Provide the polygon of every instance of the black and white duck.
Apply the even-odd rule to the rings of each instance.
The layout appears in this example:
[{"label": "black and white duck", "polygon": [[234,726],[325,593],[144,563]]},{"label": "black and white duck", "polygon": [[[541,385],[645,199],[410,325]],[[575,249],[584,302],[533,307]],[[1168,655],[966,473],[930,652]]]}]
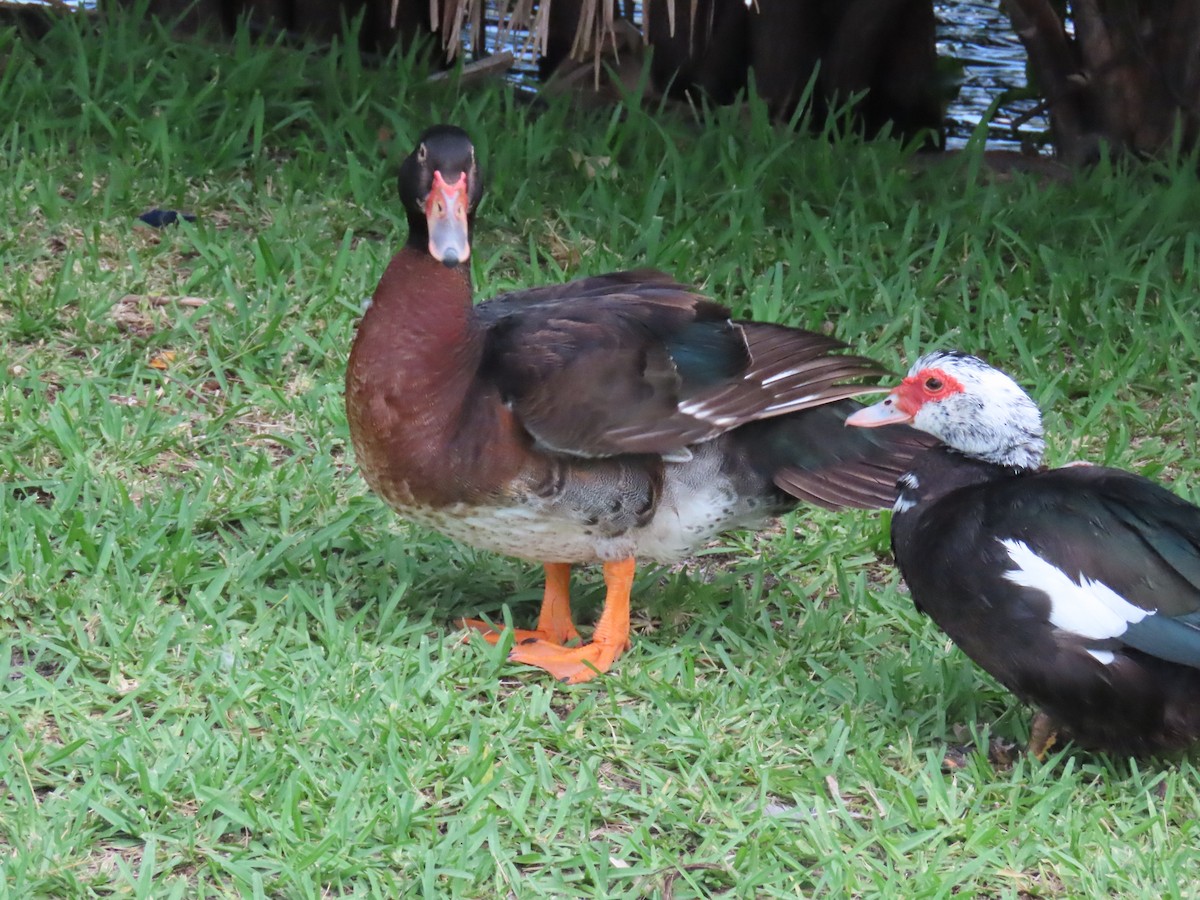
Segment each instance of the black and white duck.
[{"label": "black and white duck", "polygon": [[1122,753],[1145,754],[1182,749],[1200,737],[1200,509],[1147,478],[1119,469],[1086,465],[1044,469],[1042,417],[1036,404],[1010,377],[970,354],[936,351],[920,358],[886,398],[849,416],[846,425],[868,428],[905,423],[943,442],[921,453],[900,480],[891,535],[894,556],[915,602],[974,661],[1022,699],[1039,708],[1029,749],[1040,757],[1060,730],[1085,747]]}]

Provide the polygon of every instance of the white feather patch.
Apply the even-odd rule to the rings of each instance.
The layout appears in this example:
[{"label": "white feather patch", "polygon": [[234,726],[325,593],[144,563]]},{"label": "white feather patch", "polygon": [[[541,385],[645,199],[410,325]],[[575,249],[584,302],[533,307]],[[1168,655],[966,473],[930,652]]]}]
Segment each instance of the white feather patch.
[{"label": "white feather patch", "polygon": [[795,409],[800,409],[811,403],[818,395],[813,394],[800,397],[784,402],[775,403],[765,407],[760,410],[760,414],[764,417],[772,415],[779,415]]},{"label": "white feather patch", "polygon": [[905,496],[905,491],[919,489],[919,480],[915,474],[909,472],[900,476],[897,483],[900,489],[893,507],[893,512],[897,514],[906,512],[917,506],[917,501]]},{"label": "white feather patch", "polygon": [[[778,373],[774,375],[761,380],[760,384],[765,387],[770,385],[776,382],[799,374],[800,369],[789,369]],[[743,380],[751,380],[749,375]]]},{"label": "white feather patch", "polygon": [[1100,649],[1093,649],[1087,648],[1086,652],[1098,661],[1105,665],[1111,665],[1115,660],[1115,655],[1112,651]]},{"label": "white feather patch", "polygon": [[711,407],[702,402],[686,401],[678,404],[676,409],[685,414],[720,427],[727,427],[734,424],[738,421],[736,417],[716,415]]},{"label": "white feather patch", "polygon": [[1004,578],[1016,584],[1042,591],[1050,601],[1050,621],[1054,626],[1084,638],[1100,640],[1119,637],[1133,624],[1154,613],[1130,603],[1105,584],[1085,577],[1079,584],[1059,569],[1040,557],[1025,542],[1009,539],[1000,542],[1017,568],[1005,572]]}]

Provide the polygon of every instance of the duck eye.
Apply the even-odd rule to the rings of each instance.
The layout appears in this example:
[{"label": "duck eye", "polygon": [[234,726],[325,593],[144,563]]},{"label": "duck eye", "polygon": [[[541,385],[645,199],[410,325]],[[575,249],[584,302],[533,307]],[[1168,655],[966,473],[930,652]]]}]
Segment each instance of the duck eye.
[{"label": "duck eye", "polygon": [[417,152],[417,156],[418,162],[424,163],[426,159],[427,155],[427,150],[426,146],[423,142],[422,144],[420,144]]},{"label": "duck eye", "polygon": [[945,386],[942,380],[936,377],[931,376],[925,380],[924,387],[931,392],[938,392]]}]

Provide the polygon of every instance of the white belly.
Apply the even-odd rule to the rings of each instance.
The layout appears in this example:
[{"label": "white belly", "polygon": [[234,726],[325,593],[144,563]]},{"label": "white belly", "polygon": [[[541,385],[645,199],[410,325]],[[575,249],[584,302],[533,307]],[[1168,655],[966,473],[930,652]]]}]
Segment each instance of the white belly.
[{"label": "white belly", "polygon": [[591,563],[635,557],[666,564],[686,558],[723,531],[763,521],[773,513],[762,501],[739,499],[726,478],[715,471],[698,471],[694,462],[668,465],[663,492],[653,518],[645,525],[616,535],[606,534],[602,526],[589,525],[551,500],[529,498],[520,506],[496,507],[457,505],[439,508],[392,504],[403,517],[463,543],[502,554],[539,562]]}]

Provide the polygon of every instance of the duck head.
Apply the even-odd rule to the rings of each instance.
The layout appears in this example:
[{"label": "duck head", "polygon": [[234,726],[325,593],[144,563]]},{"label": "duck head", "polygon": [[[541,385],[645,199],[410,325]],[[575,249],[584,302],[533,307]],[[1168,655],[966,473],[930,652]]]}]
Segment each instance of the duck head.
[{"label": "duck head", "polygon": [[483,194],[483,186],[474,147],[465,131],[449,124],[430,127],[421,135],[415,148],[400,166],[398,187],[409,225],[408,244],[425,252],[449,268],[466,261],[470,254],[470,238],[476,208]]},{"label": "duck head", "polygon": [[1038,407],[1013,379],[976,357],[956,351],[938,351],[923,356],[915,362],[902,382],[881,401],[858,411],[846,419],[847,426],[870,427],[906,423],[937,438],[949,447],[967,456],[1011,468],[1030,469],[1041,466],[1044,450],[1042,420]]}]

